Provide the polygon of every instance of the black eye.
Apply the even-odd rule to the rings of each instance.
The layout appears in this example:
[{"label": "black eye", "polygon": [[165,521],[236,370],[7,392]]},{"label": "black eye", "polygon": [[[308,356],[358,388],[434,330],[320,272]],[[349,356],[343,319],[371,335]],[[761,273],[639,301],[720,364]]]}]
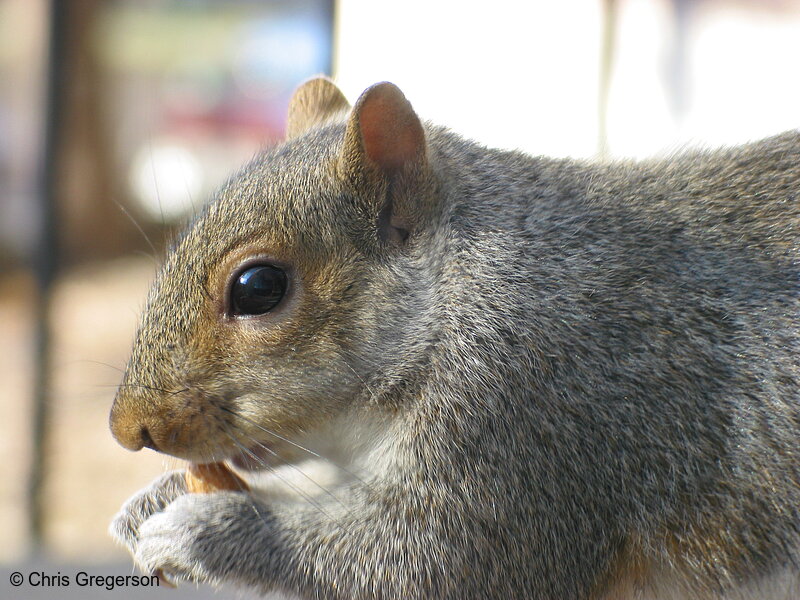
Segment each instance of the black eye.
[{"label": "black eye", "polygon": [[259,315],[268,312],[277,306],[285,294],[287,286],[287,277],[283,270],[267,265],[259,265],[247,269],[241,272],[233,282],[230,293],[230,299],[231,313],[235,315]]}]

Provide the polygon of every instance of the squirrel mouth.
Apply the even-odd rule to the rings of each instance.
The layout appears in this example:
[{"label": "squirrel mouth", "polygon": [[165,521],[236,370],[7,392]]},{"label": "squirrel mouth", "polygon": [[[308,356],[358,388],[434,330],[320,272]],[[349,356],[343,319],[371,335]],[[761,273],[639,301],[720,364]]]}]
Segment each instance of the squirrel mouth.
[{"label": "squirrel mouth", "polygon": [[259,443],[229,458],[229,461],[235,468],[250,472],[271,469],[283,462],[275,451],[267,444],[263,443]]}]

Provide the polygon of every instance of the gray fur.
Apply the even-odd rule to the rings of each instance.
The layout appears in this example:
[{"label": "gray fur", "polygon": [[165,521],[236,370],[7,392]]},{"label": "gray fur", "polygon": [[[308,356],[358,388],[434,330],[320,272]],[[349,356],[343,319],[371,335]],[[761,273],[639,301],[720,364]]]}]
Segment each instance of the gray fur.
[{"label": "gray fur", "polygon": [[[373,474],[332,489],[342,503],[322,494],[314,502],[272,502],[235,492],[179,497],[167,506],[134,498],[112,527],[144,567],[204,581],[230,581],[264,590],[285,590],[310,598],[599,598],[630,579],[633,591],[647,585],[650,572],[669,573],[696,597],[718,598],[780,570],[796,582],[800,571],[800,422],[798,328],[800,213],[800,134],[792,132],[734,149],[677,155],[661,161],[598,163],[540,158],[488,149],[428,123],[425,161],[390,179],[352,177],[341,166],[345,124],[313,129],[264,154],[235,176],[175,246],[151,295],[111,421],[118,438],[141,423],[187,423],[193,437],[165,450],[192,460],[224,459],[224,429],[249,425],[217,407],[246,412],[288,436],[320,430],[339,417],[381,424],[380,433],[351,454]],[[304,290],[296,329],[283,345],[253,346],[255,334],[211,328],[209,273],[233,248],[263,238],[285,249],[288,263],[326,265],[330,295]],[[410,235],[404,243],[381,240],[375,230],[387,200]],[[163,444],[183,440],[180,426],[172,424]],[[292,327],[292,315],[268,327]],[[291,414],[302,422],[281,430]],[[127,413],[136,424],[120,425]]]}]

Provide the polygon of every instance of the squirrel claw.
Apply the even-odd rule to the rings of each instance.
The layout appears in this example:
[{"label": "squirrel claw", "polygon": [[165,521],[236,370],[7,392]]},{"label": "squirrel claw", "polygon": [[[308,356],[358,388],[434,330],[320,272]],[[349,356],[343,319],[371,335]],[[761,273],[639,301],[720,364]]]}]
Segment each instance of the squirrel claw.
[{"label": "squirrel claw", "polygon": [[177,588],[177,585],[172,581],[169,578],[163,571],[161,568],[155,570],[152,574],[156,576],[159,581],[159,585],[163,585],[168,588],[175,589]]}]

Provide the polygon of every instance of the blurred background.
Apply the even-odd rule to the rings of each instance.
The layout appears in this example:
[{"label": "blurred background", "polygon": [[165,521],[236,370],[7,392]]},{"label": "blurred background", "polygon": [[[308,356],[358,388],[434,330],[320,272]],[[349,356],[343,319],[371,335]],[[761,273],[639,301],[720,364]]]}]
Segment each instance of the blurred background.
[{"label": "blurred background", "polygon": [[[331,74],[352,102],[369,84],[386,79],[399,84],[420,115],[489,145],[547,155],[610,159],[668,154],[686,146],[719,146],[755,139],[800,126],[800,0],[573,0],[567,1],[341,0],[0,0],[0,565],[5,573],[22,564],[119,566],[130,573],[128,557],[106,536],[107,523],[125,499],[175,462],[148,451],[132,454],[116,446],[107,429],[107,416],[149,283],[172,233],[236,167],[283,136],[286,107],[294,86],[313,74]],[[64,592],[19,588],[17,597]],[[0,597],[12,589],[2,575]]]}]

